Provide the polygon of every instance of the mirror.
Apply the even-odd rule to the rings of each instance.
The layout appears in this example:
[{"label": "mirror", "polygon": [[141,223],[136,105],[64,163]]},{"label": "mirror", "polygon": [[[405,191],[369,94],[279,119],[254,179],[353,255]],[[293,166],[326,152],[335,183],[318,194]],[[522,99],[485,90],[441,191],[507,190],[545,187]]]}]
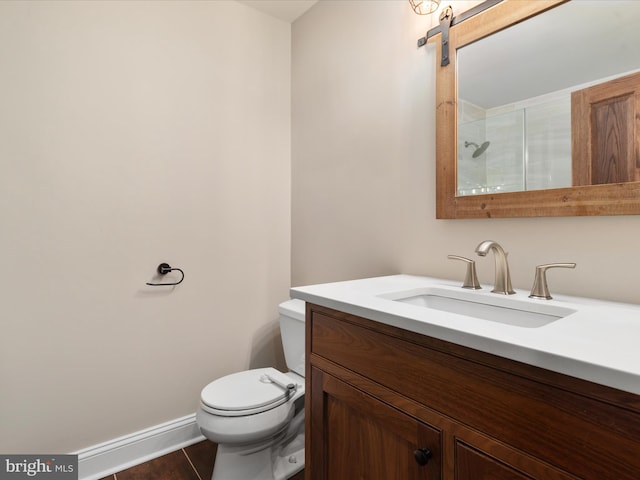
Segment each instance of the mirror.
[{"label": "mirror", "polygon": [[[637,47],[640,36],[640,2],[630,1],[599,2],[541,0],[533,2],[501,2],[450,28],[450,61],[448,66],[440,67],[441,34],[434,37],[437,53],[437,218],[464,218],[640,214],[640,51]],[[610,138],[616,136],[615,151],[611,151]]]}]

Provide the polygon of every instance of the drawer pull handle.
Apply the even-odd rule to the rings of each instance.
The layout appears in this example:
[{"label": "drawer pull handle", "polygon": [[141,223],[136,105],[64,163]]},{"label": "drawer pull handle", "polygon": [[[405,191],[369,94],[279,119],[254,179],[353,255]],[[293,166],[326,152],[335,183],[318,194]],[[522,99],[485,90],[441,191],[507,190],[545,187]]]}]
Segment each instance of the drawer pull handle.
[{"label": "drawer pull handle", "polygon": [[423,466],[427,464],[430,458],[431,460],[432,456],[432,453],[429,449],[425,448],[420,448],[422,449],[416,449],[414,452],[414,457],[417,463],[421,466]]}]

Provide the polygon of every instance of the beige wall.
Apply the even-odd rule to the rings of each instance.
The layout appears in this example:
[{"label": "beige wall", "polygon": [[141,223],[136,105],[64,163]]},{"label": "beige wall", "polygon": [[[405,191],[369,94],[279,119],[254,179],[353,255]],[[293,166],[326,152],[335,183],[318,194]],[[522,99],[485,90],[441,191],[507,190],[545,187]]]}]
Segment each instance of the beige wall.
[{"label": "beige wall", "polygon": [[[292,284],[300,285],[395,273],[413,273],[462,280],[464,266],[446,259],[447,254],[473,256],[476,245],[485,238],[498,241],[508,250],[514,287],[530,289],[535,265],[561,261],[577,261],[576,270],[549,271],[549,286],[554,292],[640,303],[638,239],[640,234],[640,216],[611,217],[462,220],[435,220],[435,55],[433,45],[416,49],[416,38],[423,36],[432,20],[415,15],[405,1],[322,1],[292,25],[292,169],[293,173],[292,258]],[[477,257],[480,282],[493,282],[493,259]],[[473,2],[453,2],[455,12],[461,12]]]},{"label": "beige wall", "polygon": [[[195,412],[201,388],[215,378],[233,371],[281,362],[277,304],[288,297],[290,271],[290,25],[232,1],[60,2],[0,2],[0,242],[2,249],[0,280],[0,453],[69,452]],[[185,282],[175,289],[146,287],[162,260],[185,270]]]}]

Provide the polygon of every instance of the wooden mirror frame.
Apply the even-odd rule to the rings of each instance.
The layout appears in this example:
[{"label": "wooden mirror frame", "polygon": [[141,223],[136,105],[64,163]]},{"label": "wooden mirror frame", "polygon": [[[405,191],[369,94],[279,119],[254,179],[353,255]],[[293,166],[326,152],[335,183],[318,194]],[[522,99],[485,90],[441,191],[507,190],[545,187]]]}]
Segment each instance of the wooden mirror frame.
[{"label": "wooden mirror frame", "polygon": [[[541,190],[466,196],[457,196],[457,49],[561,4],[568,0],[549,0],[521,1],[505,0],[460,23],[453,25],[449,32],[449,47],[450,63],[445,67],[440,66],[442,35],[438,34],[430,38],[436,46],[436,219],[500,218],[519,217],[619,215],[640,215],[640,182],[635,182],[578,186]],[[640,112],[636,112],[636,126],[640,135]],[[636,159],[640,162],[640,152],[636,152]]]}]

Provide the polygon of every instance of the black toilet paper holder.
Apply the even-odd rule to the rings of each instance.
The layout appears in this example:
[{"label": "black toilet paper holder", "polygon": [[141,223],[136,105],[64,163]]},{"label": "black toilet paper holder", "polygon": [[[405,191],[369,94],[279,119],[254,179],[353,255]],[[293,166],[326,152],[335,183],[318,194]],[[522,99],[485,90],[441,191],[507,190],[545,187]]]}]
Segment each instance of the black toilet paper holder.
[{"label": "black toilet paper holder", "polygon": [[179,268],[172,267],[167,263],[161,263],[157,268],[157,273],[163,276],[172,271],[176,271],[180,272],[181,276],[180,280],[176,282],[168,283],[155,283],[147,282],[146,285],[153,286],[174,286],[179,284],[183,281],[185,276],[183,270]]}]

